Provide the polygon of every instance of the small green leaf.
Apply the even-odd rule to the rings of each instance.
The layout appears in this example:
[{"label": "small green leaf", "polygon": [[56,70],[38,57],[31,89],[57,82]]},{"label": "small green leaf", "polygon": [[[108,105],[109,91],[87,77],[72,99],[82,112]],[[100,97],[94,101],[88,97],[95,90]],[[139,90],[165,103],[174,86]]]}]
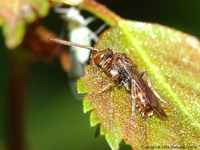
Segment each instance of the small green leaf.
[{"label": "small green leaf", "polygon": [[84,84],[84,80],[79,80],[78,79],[77,84],[78,89],[77,90],[79,94],[83,93],[87,93],[88,92],[87,89]]},{"label": "small green leaf", "polygon": [[43,17],[48,14],[49,5],[48,0],[39,1],[35,0],[30,0],[26,2],[27,1],[21,0],[14,1],[12,0],[1,0],[0,13],[0,26],[2,26],[3,35],[4,35],[7,47],[11,49],[13,49],[17,47],[22,41],[25,33],[26,24],[32,22],[39,17]]},{"label": "small green leaf", "polygon": [[91,112],[90,117],[90,125],[93,126],[97,125],[99,122],[96,115],[95,116],[94,112]]},{"label": "small green leaf", "polygon": [[84,105],[83,109],[84,107],[84,113],[85,113],[92,110],[92,106],[90,102],[89,104],[89,101],[87,97],[88,96],[85,96],[83,102],[83,107]]},{"label": "small green leaf", "polygon": [[[152,24],[139,22],[120,20],[118,25],[114,26],[105,32],[101,37],[96,46],[101,49],[111,48],[115,52],[121,52],[125,53],[131,58],[133,63],[137,65],[138,70],[146,69],[150,74],[157,91],[165,102],[160,102],[168,116],[168,120],[162,120],[156,114],[149,119],[144,119],[136,108],[135,116],[132,116],[131,105],[131,96],[129,91],[126,91],[124,87],[119,87],[114,82],[110,89],[107,90],[100,93],[97,92],[109,82],[110,78],[102,70],[92,63],[85,68],[86,74],[80,81],[88,91],[86,100],[84,100],[84,107],[87,108],[88,102],[92,107],[91,117],[90,120],[92,126],[97,124],[99,122],[101,126],[101,134],[104,134],[108,142],[112,149],[118,149],[120,141],[123,140],[134,149],[141,149],[145,146],[171,146],[198,146],[200,137],[200,73],[200,42],[194,37],[176,30],[156,24]],[[85,88],[82,92],[86,92]],[[91,110],[91,106],[90,109],[85,110]]]}]

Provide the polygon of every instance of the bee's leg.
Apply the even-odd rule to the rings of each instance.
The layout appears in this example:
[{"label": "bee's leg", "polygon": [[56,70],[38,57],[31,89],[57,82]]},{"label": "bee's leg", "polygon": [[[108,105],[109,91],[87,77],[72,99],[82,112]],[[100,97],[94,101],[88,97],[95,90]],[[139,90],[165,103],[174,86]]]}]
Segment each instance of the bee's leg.
[{"label": "bee's leg", "polygon": [[150,76],[148,72],[146,71],[148,70],[143,69],[139,74],[139,78],[142,78],[146,72],[147,76],[147,82],[149,87],[153,89],[155,88],[153,84]]},{"label": "bee's leg", "polygon": [[131,80],[131,90],[132,104],[132,115],[134,118],[135,114],[136,100],[135,101],[136,93],[136,87],[135,80]]},{"label": "bee's leg", "polygon": [[147,81],[148,85],[156,96],[163,102],[166,103],[168,103],[162,99],[155,89],[155,87],[152,82],[151,78],[148,72],[144,69],[145,70],[142,70],[139,74],[139,78],[142,78],[146,72],[147,76]]},{"label": "bee's leg", "polygon": [[116,75],[112,77],[108,84],[103,87],[102,89],[97,92],[93,93],[94,94],[98,94],[104,91],[110,87],[115,80],[117,80],[118,77],[119,79],[120,74],[116,74]]},{"label": "bee's leg", "polygon": [[102,68],[105,68],[107,71],[109,64],[111,64],[112,60],[112,59],[113,58],[109,58],[104,62],[102,64]]},{"label": "bee's leg", "polygon": [[165,103],[168,103],[164,100],[163,100],[155,89],[152,89],[153,93],[159,98],[159,100]]}]

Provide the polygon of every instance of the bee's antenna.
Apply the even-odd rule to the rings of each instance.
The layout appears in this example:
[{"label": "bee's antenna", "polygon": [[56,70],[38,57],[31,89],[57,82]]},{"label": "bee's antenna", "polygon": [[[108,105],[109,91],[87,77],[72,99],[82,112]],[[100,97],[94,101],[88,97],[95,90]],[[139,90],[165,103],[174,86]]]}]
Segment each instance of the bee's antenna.
[{"label": "bee's antenna", "polygon": [[64,45],[73,46],[87,49],[94,51],[101,51],[99,49],[92,47],[79,44],[74,43],[67,41],[57,38],[51,38],[50,41]]}]

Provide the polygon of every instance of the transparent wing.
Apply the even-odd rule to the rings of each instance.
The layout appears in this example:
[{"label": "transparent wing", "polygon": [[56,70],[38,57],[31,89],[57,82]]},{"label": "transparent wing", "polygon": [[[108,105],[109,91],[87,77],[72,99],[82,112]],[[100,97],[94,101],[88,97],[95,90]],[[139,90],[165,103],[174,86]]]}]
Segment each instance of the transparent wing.
[{"label": "transparent wing", "polygon": [[145,94],[146,98],[151,106],[154,110],[161,118],[166,119],[167,119],[167,116],[164,110],[160,104],[158,100],[159,100],[158,98],[148,86],[141,77],[140,79],[139,77],[139,83],[136,83],[137,87]]}]

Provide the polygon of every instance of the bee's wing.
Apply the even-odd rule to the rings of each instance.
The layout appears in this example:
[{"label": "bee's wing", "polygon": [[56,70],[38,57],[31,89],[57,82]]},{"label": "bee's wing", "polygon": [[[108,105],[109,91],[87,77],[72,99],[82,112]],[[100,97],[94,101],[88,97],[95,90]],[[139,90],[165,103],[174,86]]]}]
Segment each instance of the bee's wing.
[{"label": "bee's wing", "polygon": [[141,82],[137,84],[138,88],[144,93],[149,103],[154,110],[161,118],[166,119],[167,119],[167,116],[164,110],[160,104],[158,100],[158,98],[148,86],[141,77],[140,79],[139,77],[139,82]]},{"label": "bee's wing", "polygon": [[153,92],[150,88],[144,81],[143,79],[139,77],[136,73],[133,73],[132,69],[126,66],[124,66],[125,69],[127,73],[131,78],[131,79],[134,80],[135,87],[136,85],[140,90],[146,97],[146,98],[148,101],[148,102],[154,110],[161,118],[166,119],[167,119],[167,116],[164,110],[160,104],[158,100],[158,98]]},{"label": "bee's wing", "polygon": [[158,115],[160,115],[160,117],[164,118],[162,119],[167,119],[167,116],[164,110],[160,104],[158,100],[158,97],[154,94],[150,88],[148,88],[148,92],[146,93],[148,93],[147,98],[149,102],[150,106],[151,105]]}]

